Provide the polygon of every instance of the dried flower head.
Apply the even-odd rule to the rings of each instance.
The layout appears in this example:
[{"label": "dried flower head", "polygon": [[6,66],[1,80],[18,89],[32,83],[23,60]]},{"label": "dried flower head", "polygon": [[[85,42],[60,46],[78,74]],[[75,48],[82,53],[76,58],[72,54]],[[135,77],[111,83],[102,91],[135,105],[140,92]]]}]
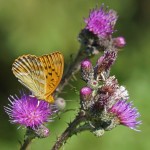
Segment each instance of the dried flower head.
[{"label": "dried flower head", "polygon": [[94,108],[100,110],[105,109],[103,108],[107,109],[110,109],[115,103],[121,99],[126,100],[130,99],[129,98],[129,96],[128,92],[124,86],[119,86],[117,79],[116,80],[115,76],[110,76],[110,77],[106,79],[103,85],[98,89],[96,99],[97,97],[97,101],[95,103]]},{"label": "dried flower head", "polygon": [[45,101],[37,101],[39,100],[35,97],[32,97],[28,95],[23,94],[20,99],[16,95],[15,97],[11,96],[9,99],[11,105],[10,105],[6,107],[5,108],[6,113],[9,115],[11,123],[17,123],[26,127],[31,127],[29,128],[35,129],[35,128],[40,126],[41,125],[45,122],[51,121],[50,120],[50,116],[51,116],[53,112],[49,103]]},{"label": "dried flower head", "polygon": [[127,89],[123,86],[119,86],[116,90],[114,94],[114,99],[118,100],[123,99],[124,100],[128,100],[129,99],[129,95]]},{"label": "dried flower head", "polygon": [[106,38],[111,35],[114,31],[114,27],[118,17],[117,16],[116,12],[114,10],[110,10],[104,9],[104,5],[102,5],[100,9],[97,9],[97,8],[91,11],[88,18],[86,20],[85,18],[86,28],[87,29],[94,34],[101,38]]},{"label": "dried flower head", "polygon": [[99,74],[104,71],[108,71],[114,63],[117,57],[117,51],[113,50],[108,50],[104,52],[103,56],[102,56],[98,59],[95,69],[94,67],[94,71],[96,75],[95,76],[101,75]]}]

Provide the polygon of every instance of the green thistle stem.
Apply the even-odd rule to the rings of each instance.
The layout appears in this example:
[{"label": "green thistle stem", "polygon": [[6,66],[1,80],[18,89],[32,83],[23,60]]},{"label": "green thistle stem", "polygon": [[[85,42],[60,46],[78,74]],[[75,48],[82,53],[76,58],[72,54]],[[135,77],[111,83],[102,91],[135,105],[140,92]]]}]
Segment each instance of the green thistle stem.
[{"label": "green thistle stem", "polygon": [[77,134],[82,132],[85,131],[92,131],[93,129],[90,125],[89,123],[86,123],[82,125],[77,128],[73,133],[73,134]]},{"label": "green thistle stem", "polygon": [[23,144],[21,146],[20,150],[27,150],[33,139],[36,137],[34,133],[31,129],[27,129],[26,133]]},{"label": "green thistle stem", "polygon": [[81,125],[79,124],[81,123],[85,120],[85,116],[84,116],[83,112],[80,111],[74,120],[70,123],[68,127],[61,135],[57,140],[55,144],[54,145],[51,150],[59,150],[68,139],[70,137],[74,134],[77,133],[76,130],[77,126]]}]

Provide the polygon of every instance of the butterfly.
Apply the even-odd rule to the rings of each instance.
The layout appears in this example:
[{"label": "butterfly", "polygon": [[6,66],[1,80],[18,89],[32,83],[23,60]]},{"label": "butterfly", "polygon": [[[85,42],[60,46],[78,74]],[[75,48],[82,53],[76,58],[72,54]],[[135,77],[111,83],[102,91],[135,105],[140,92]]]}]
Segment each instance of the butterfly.
[{"label": "butterfly", "polygon": [[37,97],[40,100],[44,100],[50,103],[53,103],[54,101],[52,94],[57,87],[60,82],[62,78],[64,66],[64,60],[63,55],[59,52],[56,52],[38,57],[34,55],[29,55],[31,54],[21,56],[16,59],[12,65],[12,70],[14,74],[18,79],[18,81],[30,90],[33,94],[33,96]]}]

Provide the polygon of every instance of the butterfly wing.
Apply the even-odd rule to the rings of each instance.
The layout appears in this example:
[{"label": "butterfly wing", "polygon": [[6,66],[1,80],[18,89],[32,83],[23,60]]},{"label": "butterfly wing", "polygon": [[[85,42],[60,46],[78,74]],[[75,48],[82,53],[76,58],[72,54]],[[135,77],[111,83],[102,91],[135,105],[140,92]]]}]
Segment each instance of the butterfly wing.
[{"label": "butterfly wing", "polygon": [[63,55],[59,52],[55,52],[53,53],[48,55],[44,55],[40,57],[37,57],[33,55],[24,55],[15,60],[15,61],[12,66],[12,70],[14,74],[19,80],[19,82],[20,82],[31,91],[32,91],[34,96],[35,96],[39,99],[42,99],[47,101],[51,103],[53,102],[53,98],[51,95],[54,91],[58,85],[62,77],[64,65],[64,60]]},{"label": "butterfly wing", "polygon": [[45,98],[48,102],[49,101],[48,98],[54,91],[58,85],[61,79],[63,74],[64,64],[64,60],[63,56],[60,52],[57,52],[53,53],[49,55],[44,55],[38,58],[41,60],[44,70],[45,78],[46,78],[45,91],[44,96],[45,94]]},{"label": "butterfly wing", "polygon": [[15,60],[15,61],[12,66],[12,70],[14,74],[19,80],[20,84],[21,83],[31,91],[32,91],[33,95],[40,99],[43,99],[44,97],[44,90],[46,82],[45,80],[44,69],[41,63],[39,58],[33,55],[24,55]]}]

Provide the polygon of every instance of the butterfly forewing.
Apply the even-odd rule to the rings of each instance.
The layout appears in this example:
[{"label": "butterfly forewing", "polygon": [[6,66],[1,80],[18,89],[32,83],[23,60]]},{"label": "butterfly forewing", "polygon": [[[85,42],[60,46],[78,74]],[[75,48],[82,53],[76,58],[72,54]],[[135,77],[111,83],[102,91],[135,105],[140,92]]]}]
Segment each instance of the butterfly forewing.
[{"label": "butterfly forewing", "polygon": [[51,97],[51,95],[54,91],[58,85],[62,77],[64,65],[64,61],[63,56],[61,53],[57,52],[47,55],[44,55],[40,57],[37,57],[33,55],[24,55],[15,60],[15,61],[12,66],[12,70],[14,74],[24,86],[26,86],[31,92],[32,90],[33,95],[40,99],[42,99],[50,102],[51,101],[47,99],[47,97]]}]

